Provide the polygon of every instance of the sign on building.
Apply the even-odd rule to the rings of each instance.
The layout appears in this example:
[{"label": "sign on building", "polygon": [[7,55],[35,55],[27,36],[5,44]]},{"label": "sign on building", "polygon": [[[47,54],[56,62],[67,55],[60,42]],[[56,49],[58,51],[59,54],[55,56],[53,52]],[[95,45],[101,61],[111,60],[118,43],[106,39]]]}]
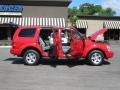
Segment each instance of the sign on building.
[{"label": "sign on building", "polygon": [[3,16],[1,15],[12,16],[21,16],[23,11],[23,5],[0,5],[0,15]]}]

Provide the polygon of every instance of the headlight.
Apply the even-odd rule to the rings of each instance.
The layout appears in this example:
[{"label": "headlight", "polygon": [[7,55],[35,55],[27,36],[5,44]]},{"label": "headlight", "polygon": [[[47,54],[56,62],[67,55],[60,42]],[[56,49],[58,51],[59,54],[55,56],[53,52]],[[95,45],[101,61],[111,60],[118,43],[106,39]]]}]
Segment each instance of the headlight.
[{"label": "headlight", "polygon": [[109,51],[111,51],[111,49],[109,45],[107,45],[108,52]]}]

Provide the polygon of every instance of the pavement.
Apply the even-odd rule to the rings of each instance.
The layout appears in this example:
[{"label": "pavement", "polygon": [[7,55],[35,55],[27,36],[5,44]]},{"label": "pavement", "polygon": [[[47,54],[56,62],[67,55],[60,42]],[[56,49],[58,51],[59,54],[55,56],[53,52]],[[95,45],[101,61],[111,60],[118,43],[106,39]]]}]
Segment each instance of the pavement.
[{"label": "pavement", "polygon": [[87,64],[83,61],[57,61],[47,60],[40,63],[40,65],[36,66],[25,66],[21,58],[17,58],[16,56],[12,56],[9,52],[9,48],[0,48],[0,90],[120,90],[120,47],[117,45],[113,45],[112,48],[115,53],[115,57],[106,62],[101,66],[93,66],[85,65]]}]

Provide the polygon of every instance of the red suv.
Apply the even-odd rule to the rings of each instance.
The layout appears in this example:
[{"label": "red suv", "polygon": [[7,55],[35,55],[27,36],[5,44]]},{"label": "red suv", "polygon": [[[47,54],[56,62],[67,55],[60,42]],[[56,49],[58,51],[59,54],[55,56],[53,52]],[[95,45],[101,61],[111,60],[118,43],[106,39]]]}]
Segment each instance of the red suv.
[{"label": "red suv", "polygon": [[[107,31],[107,29],[102,29],[95,33],[89,37],[83,38],[79,32],[74,28],[61,28],[45,27],[41,27],[38,26],[34,27],[19,27],[16,31],[13,37],[11,52],[11,54],[13,54],[23,58],[25,64],[30,65],[34,65],[38,64],[41,58],[48,58],[65,59],[70,59],[87,58],[84,60],[86,60],[92,65],[98,66],[103,64],[104,59],[107,59],[113,57],[113,53],[110,48],[110,45],[104,42],[98,41],[96,41],[96,38],[101,35]],[[64,33],[65,38],[66,36],[67,41],[66,43],[62,43],[62,34],[60,33]],[[50,38],[49,40],[51,33],[53,37],[53,44],[50,44]]]}]

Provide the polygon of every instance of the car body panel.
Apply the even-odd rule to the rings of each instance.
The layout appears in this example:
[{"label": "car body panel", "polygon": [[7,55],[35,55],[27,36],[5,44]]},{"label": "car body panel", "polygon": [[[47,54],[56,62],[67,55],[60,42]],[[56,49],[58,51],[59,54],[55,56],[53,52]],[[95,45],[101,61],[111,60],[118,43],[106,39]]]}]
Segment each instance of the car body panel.
[{"label": "car body panel", "polygon": [[[71,34],[72,37],[71,42],[70,49],[71,47],[71,53],[70,54],[75,58],[80,58],[83,52],[83,48],[84,48],[83,44],[83,40],[81,39],[76,39],[74,35]],[[79,32],[76,31],[79,35],[81,37],[79,33]]]},{"label": "car body panel", "polygon": [[[106,60],[107,59],[112,57],[113,55],[113,53],[111,53],[113,51],[110,51],[107,49],[108,48],[106,47],[110,45],[103,43],[99,43],[91,41],[89,38],[85,40],[85,45],[82,56],[83,58],[87,57],[87,55],[92,51],[94,50],[98,50],[102,51],[105,55]],[[112,55],[107,54],[109,53]]]},{"label": "car body panel", "polygon": [[90,36],[91,38],[91,40],[96,40],[97,37],[105,33],[106,31],[107,33],[107,29],[103,28],[104,29],[101,29],[98,31],[94,33]]},{"label": "car body panel", "polygon": [[[72,31],[75,31],[79,37],[81,37],[80,33],[77,30],[69,28],[71,29],[67,30],[69,31],[71,37],[70,50],[69,54],[67,54],[63,53],[62,46],[62,38],[61,34],[63,29],[61,28],[54,29],[53,27],[53,53],[49,54],[44,51],[38,40],[39,38],[41,27],[37,26],[35,27],[19,27],[16,31],[13,37],[12,46],[11,51],[10,49],[11,54],[18,55],[16,56],[21,56],[23,53],[22,52],[27,49],[34,49],[38,51],[41,56],[42,57],[46,57],[51,58],[52,55],[52,58],[68,58],[66,59],[73,58],[87,58],[88,54],[93,50],[98,50],[102,51],[105,55],[105,59],[106,57],[107,59],[113,57],[113,52],[108,50],[107,46],[109,45],[105,43],[99,43],[92,41],[94,40],[98,37],[97,36],[102,34],[106,32],[108,30],[106,29],[102,29],[91,36],[91,38],[81,39],[83,38],[79,39],[76,36],[76,39],[74,34],[72,34]],[[20,37],[18,36],[21,30],[25,28],[35,28],[36,30],[34,37]]]},{"label": "car body panel", "polygon": [[16,31],[15,35],[13,37],[12,45],[13,43],[12,48],[10,52],[16,55],[17,53],[17,56],[20,56],[23,50],[30,47],[34,47],[34,48],[39,49],[37,50],[43,53],[40,53],[44,56],[46,56],[46,55],[43,51],[41,47],[38,43],[38,38],[40,30],[40,27],[28,27],[31,28],[35,28],[36,29],[35,36],[33,37],[19,37],[18,35],[22,29],[29,28],[27,27],[19,27]]}]

